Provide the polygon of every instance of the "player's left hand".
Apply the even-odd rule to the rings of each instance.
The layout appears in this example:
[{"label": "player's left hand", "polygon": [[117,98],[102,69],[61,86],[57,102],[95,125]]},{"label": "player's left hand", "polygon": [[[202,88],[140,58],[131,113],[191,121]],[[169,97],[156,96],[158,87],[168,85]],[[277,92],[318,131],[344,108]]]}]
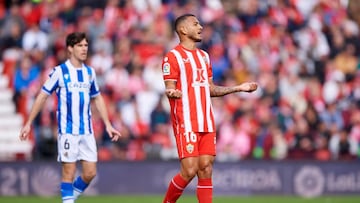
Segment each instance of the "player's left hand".
[{"label": "player's left hand", "polygon": [[109,137],[112,139],[110,140],[115,142],[118,141],[121,136],[122,136],[120,132],[112,127],[112,126],[108,127],[107,126],[106,130],[109,135]]},{"label": "player's left hand", "polygon": [[245,82],[238,86],[240,91],[245,92],[252,92],[256,90],[258,86],[257,83],[253,82]]}]

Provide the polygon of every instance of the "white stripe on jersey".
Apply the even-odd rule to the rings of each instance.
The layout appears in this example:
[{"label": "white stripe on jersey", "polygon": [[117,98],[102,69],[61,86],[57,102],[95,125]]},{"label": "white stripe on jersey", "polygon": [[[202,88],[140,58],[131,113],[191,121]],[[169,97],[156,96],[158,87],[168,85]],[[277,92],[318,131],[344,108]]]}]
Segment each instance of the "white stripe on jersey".
[{"label": "white stripe on jersey", "polygon": [[[205,131],[204,130],[204,114],[202,108],[201,97],[201,93],[200,86],[197,85],[192,88],[194,88],[196,105],[197,113],[197,120],[199,128],[198,130],[201,132]],[[193,80],[194,82],[197,76],[197,66],[194,58],[191,52],[185,51],[188,58],[190,62],[192,68],[193,76]],[[199,57],[199,60],[201,60],[201,57]]]},{"label": "white stripe on jersey", "polygon": [[[206,98],[208,101],[206,103],[206,115],[208,126],[208,131],[210,132],[214,132],[213,125],[211,118],[211,110],[212,108],[211,103],[210,99],[211,100],[210,90],[209,88],[205,88],[205,94]],[[201,66],[206,68],[206,64],[203,57],[202,57],[200,52],[198,50],[197,54],[200,60]],[[205,77],[207,81],[209,78],[208,72],[206,70],[205,73]],[[205,55],[207,59],[207,61],[210,61],[209,56],[206,52],[203,52]]]},{"label": "white stripe on jersey", "polygon": [[90,121],[91,117],[91,112],[90,107],[91,97],[85,97],[84,100],[84,104],[90,104],[88,105],[84,105],[84,113],[83,111],[84,117],[84,125],[85,129],[90,129],[90,132],[93,132],[92,126],[90,125],[91,119]]},{"label": "white stripe on jersey", "polygon": [[[79,124],[80,116],[80,100],[79,95],[76,91],[70,90],[70,88],[67,90],[71,92],[71,111],[72,123],[72,134],[79,134],[80,128],[79,130],[80,122]],[[67,64],[66,64],[68,68],[70,77],[70,83],[78,82],[77,70]]]},{"label": "white stripe on jersey", "polygon": [[[183,108],[184,118],[185,132],[190,132],[192,131],[192,127],[190,119],[189,99],[188,92],[183,90],[182,95]],[[179,66],[180,72],[180,77],[182,89],[188,90],[187,82],[185,66],[184,61],[183,63],[181,55],[178,51],[174,50],[171,50],[171,51],[175,56],[177,60]]]},{"label": "white stripe on jersey", "polygon": [[55,67],[59,70],[59,87],[61,87],[57,90],[59,91],[58,96],[58,108],[57,115],[60,119],[58,120],[59,130],[60,133],[64,134],[66,133],[67,119],[67,107],[66,103],[67,99],[66,92],[65,83],[62,71],[60,66]]}]

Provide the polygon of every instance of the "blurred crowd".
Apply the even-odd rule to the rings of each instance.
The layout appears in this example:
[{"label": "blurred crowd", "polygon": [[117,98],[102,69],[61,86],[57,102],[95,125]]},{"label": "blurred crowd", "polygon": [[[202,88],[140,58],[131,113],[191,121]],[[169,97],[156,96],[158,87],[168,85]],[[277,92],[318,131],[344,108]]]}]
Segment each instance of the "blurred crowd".
[{"label": "blurred crowd", "polygon": [[[277,160],[292,159],[329,160],[352,160],[360,157],[360,69],[359,12],[356,1],[348,0],[132,0],[109,0],[105,1],[87,0],[48,0],[18,1],[3,1],[0,7],[0,52],[5,73],[10,77],[18,113],[26,116],[36,95],[51,69],[66,59],[65,35],[73,31],[82,31],[87,33],[90,40],[90,49],[87,63],[96,70],[99,84],[107,103],[112,122],[123,133],[123,140],[113,144],[108,138],[98,113],[93,111],[94,130],[98,145],[99,159],[103,161],[118,160],[138,161],[155,159],[162,160],[175,159],[177,155],[169,117],[169,103],[163,94],[164,86],[162,78],[161,61],[164,54],[179,42],[172,26],[176,17],[185,13],[193,13],[201,20],[203,40],[198,47],[209,52],[212,64],[214,84],[229,85],[250,81],[257,81],[260,88],[252,94],[239,93],[213,99],[217,125],[217,161],[238,161],[248,159],[264,159]],[[51,97],[37,118],[33,129],[34,159],[53,159],[56,155],[56,98]]]}]

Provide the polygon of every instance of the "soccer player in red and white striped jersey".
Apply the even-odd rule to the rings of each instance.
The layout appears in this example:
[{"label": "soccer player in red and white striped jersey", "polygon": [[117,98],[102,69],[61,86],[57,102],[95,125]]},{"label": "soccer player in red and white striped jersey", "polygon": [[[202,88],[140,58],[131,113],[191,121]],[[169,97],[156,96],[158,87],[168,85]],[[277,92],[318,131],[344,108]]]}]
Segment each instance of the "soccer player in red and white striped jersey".
[{"label": "soccer player in red and white striped jersey", "polygon": [[201,35],[202,27],[198,19],[192,14],[186,14],[177,18],[175,22],[175,29],[181,42],[175,48],[169,51],[163,59],[162,68],[164,81],[166,88],[165,92],[169,100],[171,108],[171,116],[180,162],[180,172],[171,180],[163,202],[168,203],[176,202],[189,182],[196,176],[198,177],[197,196],[199,203],[212,203],[212,167],[216,153],[216,140],[214,114],[211,102],[211,97],[223,96],[231,93],[240,92],[254,92],[257,88],[257,83],[253,82],[248,82],[235,86],[227,87],[214,85],[212,78],[212,69],[208,53],[196,47],[196,43],[202,40]]}]

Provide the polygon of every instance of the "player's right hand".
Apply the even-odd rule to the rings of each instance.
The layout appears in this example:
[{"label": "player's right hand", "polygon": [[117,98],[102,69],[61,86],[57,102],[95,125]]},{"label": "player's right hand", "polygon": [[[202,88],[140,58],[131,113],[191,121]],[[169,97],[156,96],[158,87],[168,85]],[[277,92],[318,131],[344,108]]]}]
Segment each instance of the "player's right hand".
[{"label": "player's right hand", "polygon": [[29,136],[30,130],[31,130],[29,125],[26,125],[21,129],[19,137],[21,141],[22,141],[26,140]]},{"label": "player's right hand", "polygon": [[167,89],[165,90],[165,94],[166,94],[168,98],[177,99],[181,98],[182,96],[182,92],[180,90],[174,89]]}]

